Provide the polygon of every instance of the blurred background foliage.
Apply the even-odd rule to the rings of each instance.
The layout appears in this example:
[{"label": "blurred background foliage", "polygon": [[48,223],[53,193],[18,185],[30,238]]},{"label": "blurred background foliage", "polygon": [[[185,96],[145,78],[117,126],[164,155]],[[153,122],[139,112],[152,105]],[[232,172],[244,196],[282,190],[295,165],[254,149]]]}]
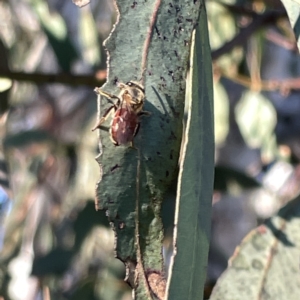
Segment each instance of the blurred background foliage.
[{"label": "blurred background foliage", "polygon": [[[116,19],[116,12],[111,0],[92,1],[89,5],[79,8],[70,1],[48,0],[0,0],[0,73],[1,151],[5,150],[5,159],[8,166],[11,191],[2,184],[0,191],[0,236],[1,240],[0,275],[0,295],[6,299],[131,299],[131,292],[123,280],[125,276],[123,265],[114,257],[113,248],[114,238],[104,212],[94,210],[95,185],[99,177],[99,169],[94,159],[98,152],[97,135],[90,132],[96,119],[96,97],[93,92],[94,86],[103,84],[106,74],[106,55],[102,45]],[[284,8],[280,1],[259,0],[255,1],[238,0],[218,1],[206,0],[214,73],[216,161],[215,190],[213,202],[212,236],[207,278],[206,299],[214,284],[226,267],[228,259],[242,239],[247,233],[299,194],[300,168],[300,104],[299,99],[300,77],[300,61],[296,42]],[[166,234],[164,252],[167,267],[172,251],[172,228],[176,184],[173,196],[165,200],[163,214]]]}]

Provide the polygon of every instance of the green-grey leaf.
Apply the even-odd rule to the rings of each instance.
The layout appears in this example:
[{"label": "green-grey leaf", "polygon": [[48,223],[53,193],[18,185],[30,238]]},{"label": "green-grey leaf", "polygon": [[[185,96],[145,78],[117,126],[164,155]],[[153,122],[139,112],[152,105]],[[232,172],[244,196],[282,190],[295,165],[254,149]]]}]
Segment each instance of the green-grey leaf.
[{"label": "green-grey leaf", "polygon": [[[118,90],[114,83],[116,79],[125,83],[131,80],[144,81],[147,100],[144,109],[151,112],[151,116],[143,117],[140,130],[134,141],[136,149],[122,146],[116,147],[111,143],[108,132],[101,131],[101,154],[98,159],[101,166],[102,177],[97,189],[97,199],[99,207],[107,210],[107,215],[112,222],[116,235],[116,256],[126,263],[129,271],[129,282],[136,287],[135,292],[136,299],[149,299],[151,293],[148,289],[146,274],[147,269],[162,271],[162,258],[161,254],[163,233],[160,215],[161,204],[164,194],[177,176],[178,170],[178,161],[182,131],[182,120],[184,107],[185,83],[190,47],[191,33],[198,20],[200,1],[183,0],[166,2],[161,0],[140,2],[135,1],[119,0],[117,4],[120,15],[117,25],[106,43],[109,54],[109,69],[108,82],[103,89],[108,93],[118,94]],[[101,116],[109,105],[103,97],[100,102]],[[139,264],[136,272],[135,263]]]},{"label": "green-grey leaf", "polygon": [[296,39],[298,48],[300,51],[300,1],[298,0],[281,0],[281,1],[285,8],[288,15],[289,20],[293,29]]},{"label": "green-grey leaf", "polygon": [[[0,113],[1,115],[7,111],[9,107],[9,93],[12,85],[12,81],[10,79],[4,78],[0,78]],[[0,65],[0,70],[6,72],[10,71],[9,70],[8,61],[7,49],[1,39],[0,41],[0,58],[1,56]]]},{"label": "green-grey leaf", "polygon": [[248,234],[237,248],[233,256],[229,262],[229,266],[218,281],[209,300],[248,300],[253,299],[268,300],[266,299],[279,300],[284,299],[295,300],[300,298],[299,279],[299,264],[300,242],[299,232],[300,224],[300,196],[280,210],[278,214],[262,225]]},{"label": "green-grey leaf", "polygon": [[200,12],[199,24],[193,39],[194,45],[191,57],[190,77],[187,82],[188,116],[185,137],[185,142],[183,146],[177,194],[177,204],[175,218],[175,235],[173,264],[170,269],[168,287],[168,300],[179,299],[191,300],[202,299],[205,280],[208,254],[211,217],[211,207],[214,172],[214,142],[213,119],[213,94],[211,64],[206,12],[204,8]]},{"label": "green-grey leaf", "polygon": [[48,38],[49,42],[52,47],[57,59],[60,66],[64,72],[70,72],[72,64],[78,57],[78,55],[74,45],[73,44],[67,31],[66,25],[62,17],[58,14],[52,13],[51,15],[46,2],[41,0],[30,0],[33,8],[40,20],[43,29]]}]

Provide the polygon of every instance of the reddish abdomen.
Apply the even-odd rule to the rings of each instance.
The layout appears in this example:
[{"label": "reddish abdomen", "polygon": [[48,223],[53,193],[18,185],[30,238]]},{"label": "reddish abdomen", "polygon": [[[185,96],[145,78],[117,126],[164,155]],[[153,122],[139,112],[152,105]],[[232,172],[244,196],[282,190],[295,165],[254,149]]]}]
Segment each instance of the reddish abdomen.
[{"label": "reddish abdomen", "polygon": [[129,143],[129,142],[133,141],[134,135],[135,135],[138,124],[138,118],[136,114],[132,111],[127,108],[120,108],[116,111],[111,127],[111,135],[112,139],[116,145],[120,145]]}]

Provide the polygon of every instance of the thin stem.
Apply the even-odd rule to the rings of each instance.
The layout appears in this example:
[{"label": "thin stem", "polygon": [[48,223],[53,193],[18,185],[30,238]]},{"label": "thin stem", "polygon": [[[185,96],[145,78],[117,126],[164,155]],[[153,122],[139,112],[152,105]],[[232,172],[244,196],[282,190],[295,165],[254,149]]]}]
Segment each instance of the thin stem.
[{"label": "thin stem", "polygon": [[98,78],[96,74],[86,75],[78,75],[59,73],[61,74],[56,74],[34,73],[26,73],[22,72],[8,71],[0,70],[0,77],[4,78],[8,78],[13,80],[22,81],[32,82],[38,84],[47,84],[60,83],[74,86],[83,85],[95,87],[96,86],[100,86],[104,84],[107,78],[101,78],[102,76]]},{"label": "thin stem", "polygon": [[147,35],[144,45],[142,55],[142,64],[141,62],[142,70],[142,84],[145,85],[144,80],[144,75],[146,71],[146,68],[148,55],[150,43],[152,37],[153,31],[156,21],[158,12],[161,2],[161,0],[156,0],[156,1],[154,5],[154,9],[151,16],[150,21],[150,23],[148,28]]}]

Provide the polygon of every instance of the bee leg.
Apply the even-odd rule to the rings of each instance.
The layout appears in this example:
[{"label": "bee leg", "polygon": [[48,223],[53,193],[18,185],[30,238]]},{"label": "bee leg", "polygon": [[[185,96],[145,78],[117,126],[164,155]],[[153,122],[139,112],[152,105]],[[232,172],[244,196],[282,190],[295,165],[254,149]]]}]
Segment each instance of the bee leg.
[{"label": "bee leg", "polygon": [[134,142],[132,140],[129,145],[129,147],[134,149],[136,150],[138,149],[134,146]]},{"label": "bee leg", "polygon": [[134,137],[138,134],[140,127],[140,123],[138,123],[136,127],[133,135]]},{"label": "bee leg", "polygon": [[[97,93],[96,94],[103,96],[111,103],[115,106],[119,106],[121,101],[119,97],[115,95],[105,92],[99,88],[95,88],[95,90],[93,90]],[[116,103],[112,100],[115,99],[117,99],[117,102]]]},{"label": "bee leg", "polygon": [[124,83],[118,82],[117,85],[120,89],[125,89],[126,87],[126,85]]},{"label": "bee leg", "polygon": [[106,121],[110,114],[112,114],[112,112],[116,110],[116,106],[114,105],[111,106],[111,107],[107,109],[107,110],[104,114],[92,129],[92,131],[94,131],[99,128],[100,130],[100,126]]},{"label": "bee leg", "polygon": [[[133,136],[135,137],[139,131],[140,127],[140,123],[138,123],[135,129]],[[137,149],[134,145],[133,139],[129,144],[129,147],[135,149]]]},{"label": "bee leg", "polygon": [[142,111],[138,113],[138,116],[150,116],[151,114],[151,112],[147,111]]}]

